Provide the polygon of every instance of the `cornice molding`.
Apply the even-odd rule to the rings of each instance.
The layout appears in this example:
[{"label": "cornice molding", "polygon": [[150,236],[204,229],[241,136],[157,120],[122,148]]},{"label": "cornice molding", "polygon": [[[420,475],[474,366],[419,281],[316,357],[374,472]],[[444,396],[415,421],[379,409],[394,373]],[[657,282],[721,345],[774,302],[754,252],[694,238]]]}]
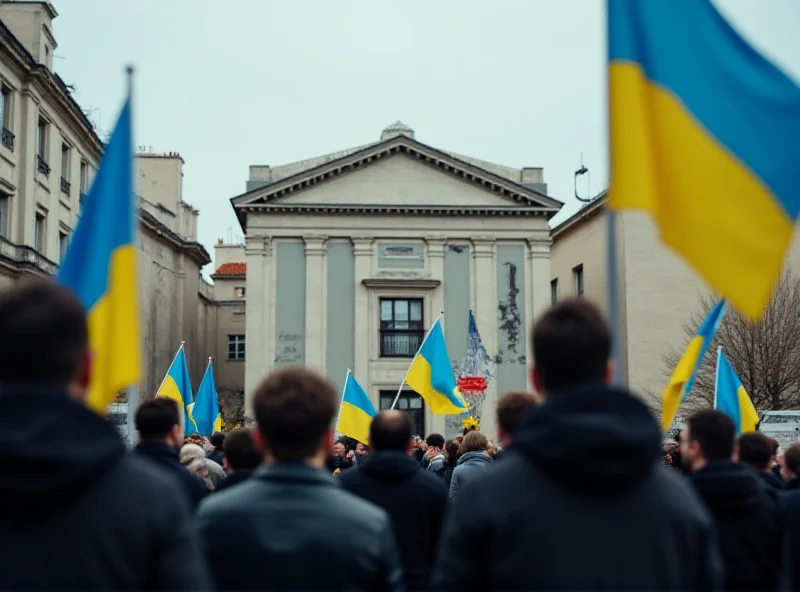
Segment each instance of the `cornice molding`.
[{"label": "cornice molding", "polygon": [[440,285],[442,281],[433,279],[413,278],[366,278],[361,281],[367,288],[382,289],[405,289],[412,288],[428,290],[434,289]]}]

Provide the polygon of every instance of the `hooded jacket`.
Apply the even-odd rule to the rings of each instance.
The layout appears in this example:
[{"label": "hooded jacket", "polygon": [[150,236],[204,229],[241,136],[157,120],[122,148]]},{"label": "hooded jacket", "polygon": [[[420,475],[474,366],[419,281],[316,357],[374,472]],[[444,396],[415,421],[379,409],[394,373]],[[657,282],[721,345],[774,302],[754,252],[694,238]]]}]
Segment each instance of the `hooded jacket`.
[{"label": "hooded jacket", "polygon": [[416,459],[401,452],[389,451],[375,451],[367,457],[354,469],[341,474],[337,480],[342,488],[384,509],[392,520],[405,575],[406,590],[412,591],[428,589],[430,573],[435,557],[436,548],[447,501],[446,489],[441,479],[421,467]]},{"label": "hooded jacket", "polygon": [[757,590],[764,591],[777,590],[783,583],[782,563],[785,532],[784,518],[780,505],[780,494],[745,465],[731,460],[724,460],[711,463],[691,475],[691,480],[713,517],[724,565],[724,590]]},{"label": "hooded jacket", "polygon": [[489,467],[493,460],[488,454],[482,451],[472,451],[463,454],[458,460],[456,466],[453,471],[449,488],[449,498],[452,499],[456,497],[463,486],[467,481],[472,479]]},{"label": "hooded jacket", "polygon": [[5,385],[0,391],[0,538],[7,542],[0,557],[0,590],[207,590],[207,574],[191,523],[190,512],[173,478],[145,461],[127,454],[118,433],[111,424],[57,388],[43,386]]},{"label": "hooded jacket", "polygon": [[720,567],[710,519],[690,485],[678,474],[662,465],[660,428],[645,406],[625,390],[597,385],[589,385],[554,393],[520,427],[502,463],[497,463],[464,485],[447,519],[432,583],[437,590],[715,590],[720,582]]}]

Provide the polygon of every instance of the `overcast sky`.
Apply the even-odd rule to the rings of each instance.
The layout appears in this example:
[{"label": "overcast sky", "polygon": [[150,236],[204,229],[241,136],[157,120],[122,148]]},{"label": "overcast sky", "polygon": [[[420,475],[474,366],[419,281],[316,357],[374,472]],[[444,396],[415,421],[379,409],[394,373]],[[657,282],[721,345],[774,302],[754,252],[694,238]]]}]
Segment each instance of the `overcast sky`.
[{"label": "overcast sky", "polygon": [[[199,238],[212,255],[215,239],[242,236],[228,199],[244,191],[250,164],[281,164],[378,140],[382,129],[398,119],[414,128],[418,140],[439,148],[511,166],[542,166],[551,196],[566,203],[556,222],[577,209],[572,177],[581,160],[591,169],[591,193],[605,189],[607,178],[605,51],[605,1],[598,0],[155,0],[52,0],[60,16],[54,21],[56,71],[76,88],[77,99],[103,131],[111,131],[124,94],[124,64],[136,65],[135,142],[159,152],[177,151],[185,158],[183,199],[200,210]],[[741,33],[796,79],[800,81],[800,0],[719,0],[715,2]]]}]

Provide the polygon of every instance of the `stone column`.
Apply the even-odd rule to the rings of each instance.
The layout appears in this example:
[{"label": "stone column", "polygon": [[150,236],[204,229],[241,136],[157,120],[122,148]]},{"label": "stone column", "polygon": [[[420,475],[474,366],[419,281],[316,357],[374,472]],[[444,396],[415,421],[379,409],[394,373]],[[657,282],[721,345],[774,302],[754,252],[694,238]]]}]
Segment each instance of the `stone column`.
[{"label": "stone column", "polygon": [[[472,250],[474,261],[474,273],[471,279],[474,285],[474,297],[473,310],[480,335],[484,345],[490,356],[496,356],[497,350],[497,290],[496,247],[494,237],[479,236],[472,239]],[[481,413],[481,431],[491,438],[496,432],[495,421],[495,409],[497,398],[496,388],[493,384],[486,391]]]},{"label": "stone column", "polygon": [[374,250],[372,237],[351,237],[354,247],[355,285],[355,344],[353,373],[368,392],[377,410],[378,407],[378,394],[370,391],[371,387],[369,372],[371,352],[369,347],[370,337],[369,289],[363,284],[363,280],[371,277],[372,273]]},{"label": "stone column", "polygon": [[[444,249],[446,241],[445,237],[426,237],[426,247],[431,279],[441,281],[440,285],[431,292],[430,301],[430,320],[427,324],[428,329],[433,322],[444,310]],[[427,434],[434,433],[445,434],[446,426],[446,416],[426,412],[426,430]],[[441,316],[442,330],[447,320],[445,316]]]},{"label": "stone column", "polygon": [[325,374],[325,361],[327,297],[327,249],[326,242],[328,237],[320,236],[305,236],[306,278],[305,340],[305,366]]},{"label": "stone column", "polygon": [[[271,238],[261,235],[257,236],[247,236],[245,252],[247,268],[246,272],[245,329],[246,349],[245,372],[245,413],[247,418],[252,419],[252,391],[258,383],[272,367],[272,359],[270,355],[270,346],[274,338],[274,329],[271,316],[272,304],[272,296],[268,284],[272,262]],[[218,339],[224,342],[227,348],[227,335],[218,335]]]},{"label": "stone column", "polygon": [[[532,238],[528,240],[529,275],[531,279],[532,290],[529,299],[531,303],[531,314],[528,318],[528,332],[538,317],[551,305],[551,297],[550,284],[551,280],[550,267],[550,248],[552,240],[547,236],[539,238]],[[529,368],[533,365],[533,354],[529,337],[526,332],[526,358]],[[528,389],[532,392],[534,387],[530,381],[530,371],[528,381]]]}]

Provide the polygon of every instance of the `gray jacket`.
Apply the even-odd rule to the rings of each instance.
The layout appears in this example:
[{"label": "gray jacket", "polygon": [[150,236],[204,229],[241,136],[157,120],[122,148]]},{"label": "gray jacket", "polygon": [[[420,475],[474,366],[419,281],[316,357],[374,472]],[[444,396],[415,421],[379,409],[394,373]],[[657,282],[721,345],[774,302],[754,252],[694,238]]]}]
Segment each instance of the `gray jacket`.
[{"label": "gray jacket", "polygon": [[449,494],[450,499],[457,497],[459,491],[465,482],[471,479],[478,474],[483,472],[492,463],[492,459],[486,452],[480,451],[472,451],[464,454],[460,457],[453,471],[450,485]]}]

